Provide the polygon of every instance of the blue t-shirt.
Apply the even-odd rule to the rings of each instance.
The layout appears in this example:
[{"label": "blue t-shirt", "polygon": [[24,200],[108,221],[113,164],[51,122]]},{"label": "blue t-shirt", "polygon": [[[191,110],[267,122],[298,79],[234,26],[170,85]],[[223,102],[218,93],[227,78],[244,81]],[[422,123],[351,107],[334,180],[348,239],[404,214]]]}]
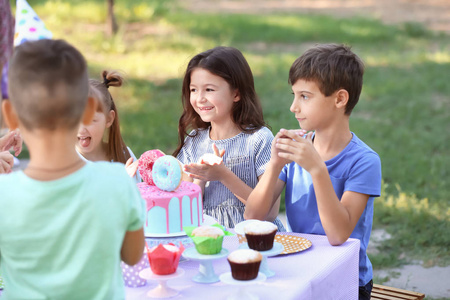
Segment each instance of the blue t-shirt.
[{"label": "blue t-shirt", "polygon": [[[365,208],[350,237],[359,239],[361,243],[359,262],[359,285],[364,286],[373,278],[372,265],[366,253],[372,227],[374,197],[379,197],[381,190],[381,163],[378,154],[371,149],[354,134],[353,138],[343,151],[333,158],[325,162],[337,197],[341,199],[344,191],[351,191],[369,195],[370,197]],[[294,232],[325,235],[319,215],[314,188],[310,174],[296,163],[292,162],[284,167],[279,176],[286,184],[285,197],[288,228]]]},{"label": "blue t-shirt", "polygon": [[125,292],[120,263],[120,254],[125,232],[142,229],[145,219],[145,205],[135,184],[125,171],[123,164],[104,162],[88,162],[84,167],[71,174],[56,180],[48,181],[34,180],[21,171],[5,175],[0,175],[0,269],[5,282],[5,289],[1,299],[125,299]]}]

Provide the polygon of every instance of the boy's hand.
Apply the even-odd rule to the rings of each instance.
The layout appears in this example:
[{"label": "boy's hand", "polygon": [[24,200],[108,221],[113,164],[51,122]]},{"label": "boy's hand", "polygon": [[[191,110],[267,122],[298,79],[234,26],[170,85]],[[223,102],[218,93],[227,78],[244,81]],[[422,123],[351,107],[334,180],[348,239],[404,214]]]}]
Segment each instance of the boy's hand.
[{"label": "boy's hand", "polygon": [[282,149],[277,147],[278,141],[285,140],[287,140],[284,142],[288,142],[288,140],[292,140],[292,136],[286,135],[286,131],[294,134],[296,138],[297,139],[301,139],[299,138],[306,134],[306,131],[301,129],[295,130],[289,130],[281,129],[276,135],[272,143],[271,154],[271,160],[275,165],[280,166],[280,167],[292,162],[293,160],[283,156],[279,155],[281,153],[286,153],[286,151]]},{"label": "boy's hand", "polygon": [[275,146],[278,151],[278,156],[282,158],[287,160],[294,161],[311,174],[315,170],[314,168],[323,166],[323,161],[322,159],[315,149],[312,143],[312,137],[313,133],[309,132],[305,137],[304,132],[289,130],[281,129],[280,133],[285,136],[276,140],[276,145]]},{"label": "boy's hand", "polygon": [[10,173],[13,167],[14,163],[14,157],[8,152],[10,151],[4,151],[0,152],[0,174],[6,173]]},{"label": "boy's hand", "polygon": [[23,141],[19,130],[17,129],[7,133],[6,135],[0,138],[0,151],[9,151],[10,148],[13,148],[14,152],[14,155],[17,156],[21,153]]},{"label": "boy's hand", "polygon": [[136,174],[138,166],[138,160],[137,160],[133,162],[133,157],[130,157],[125,164],[125,167],[127,172],[130,177],[134,177]]}]

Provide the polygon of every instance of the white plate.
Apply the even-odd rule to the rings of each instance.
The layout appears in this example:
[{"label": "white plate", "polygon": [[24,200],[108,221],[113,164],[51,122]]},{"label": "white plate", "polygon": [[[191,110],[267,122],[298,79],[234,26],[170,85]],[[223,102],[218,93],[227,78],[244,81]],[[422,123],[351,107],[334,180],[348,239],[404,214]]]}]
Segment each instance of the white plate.
[{"label": "white plate", "polygon": [[227,256],[229,252],[226,248],[222,248],[221,252],[214,254],[209,255],[203,254],[198,253],[195,247],[191,247],[184,250],[182,254],[183,257],[188,258],[194,260],[214,260],[225,257]]},{"label": "white plate", "polygon": [[[283,252],[284,248],[283,244],[276,242],[274,242],[273,246],[271,249],[264,251],[257,251],[261,253],[261,255],[270,257],[271,256],[275,256]],[[246,243],[244,243],[239,246],[239,249],[249,249],[248,244]]]},{"label": "white plate", "polygon": [[144,279],[155,280],[167,280],[179,277],[183,275],[184,275],[185,271],[181,268],[179,266],[175,272],[175,273],[170,274],[166,275],[158,275],[152,272],[151,268],[146,268],[140,271],[139,276]]},{"label": "white plate", "polygon": [[[149,233],[145,232],[145,237],[162,237],[160,238],[167,237],[176,237],[187,236],[185,232],[184,231],[180,231],[180,232],[166,234],[156,233]],[[217,222],[213,217],[203,214],[204,221],[202,225],[212,225],[217,223]]]}]

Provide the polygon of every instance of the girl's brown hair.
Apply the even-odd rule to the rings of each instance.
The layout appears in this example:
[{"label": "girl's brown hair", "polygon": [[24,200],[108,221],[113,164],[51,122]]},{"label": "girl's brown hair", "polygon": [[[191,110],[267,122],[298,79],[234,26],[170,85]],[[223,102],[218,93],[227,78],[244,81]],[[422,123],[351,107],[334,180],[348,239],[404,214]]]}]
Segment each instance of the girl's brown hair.
[{"label": "girl's brown hair", "polygon": [[97,111],[102,112],[106,115],[109,111],[113,110],[115,114],[115,117],[113,122],[109,129],[108,135],[107,154],[108,159],[117,162],[125,163],[130,157],[129,152],[121,136],[120,129],[119,117],[115,103],[108,89],[110,87],[120,87],[123,82],[123,77],[116,71],[110,71],[104,70],[101,75],[102,75],[103,82],[93,79],[89,80],[90,89],[89,92],[89,96],[93,97],[99,100],[100,104]]},{"label": "girl's brown hair", "polygon": [[[191,75],[193,71],[198,68],[204,69],[224,79],[229,84],[231,89],[238,90],[240,97],[240,101],[234,102],[231,113],[231,117],[234,123],[244,132],[251,133],[267,125],[264,121],[262,107],[254,87],[254,81],[251,69],[242,53],[238,49],[230,47],[215,47],[199,54],[193,57],[188,64],[183,80],[182,91],[182,98],[183,112],[179,120],[178,132],[179,138],[179,143],[173,155],[177,156],[184,144],[185,138],[192,129],[205,129],[210,126],[210,122],[203,122],[190,103],[190,91]],[[196,133],[190,137],[195,137]]]}]

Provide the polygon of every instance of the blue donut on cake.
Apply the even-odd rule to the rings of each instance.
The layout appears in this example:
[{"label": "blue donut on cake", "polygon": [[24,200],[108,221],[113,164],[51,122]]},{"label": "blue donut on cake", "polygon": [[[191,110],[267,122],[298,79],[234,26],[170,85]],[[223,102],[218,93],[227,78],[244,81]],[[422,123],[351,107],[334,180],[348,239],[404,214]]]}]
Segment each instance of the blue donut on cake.
[{"label": "blue donut on cake", "polygon": [[146,236],[166,236],[171,235],[184,234],[183,226],[201,226],[203,223],[203,213],[202,192],[200,187],[193,183],[182,180],[183,176],[182,164],[174,157],[169,155],[165,155],[159,150],[149,150],[142,154],[138,163],[138,169],[141,176],[144,181],[137,184],[143,199],[145,200],[147,209],[146,220],[144,227],[144,232]]}]

